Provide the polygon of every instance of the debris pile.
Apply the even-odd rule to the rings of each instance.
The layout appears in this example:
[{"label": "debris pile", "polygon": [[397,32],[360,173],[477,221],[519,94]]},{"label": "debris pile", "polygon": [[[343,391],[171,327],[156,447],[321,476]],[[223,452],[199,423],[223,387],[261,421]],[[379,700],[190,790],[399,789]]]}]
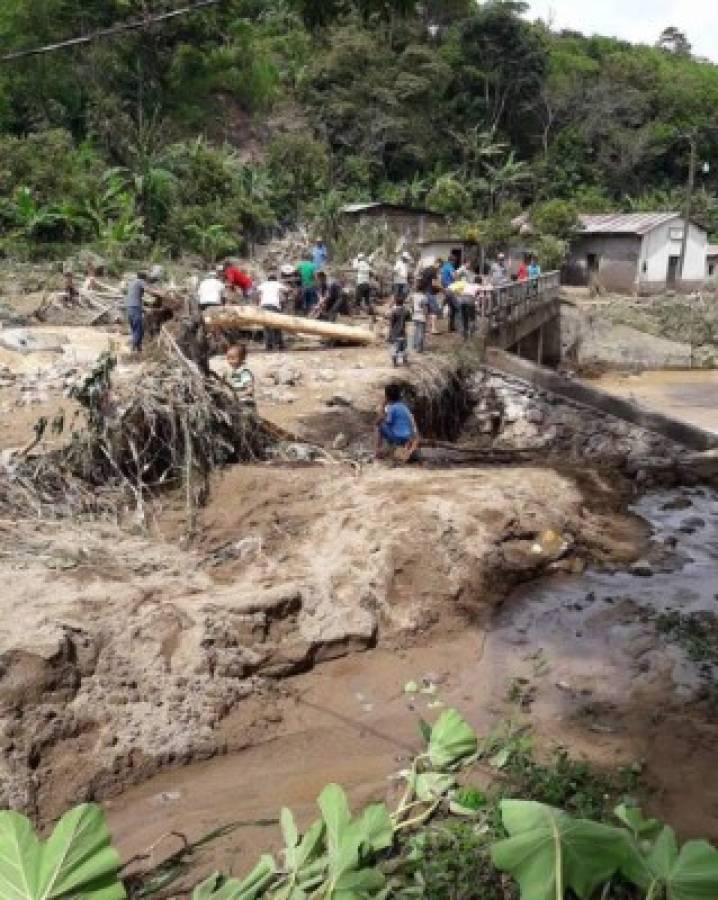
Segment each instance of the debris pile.
[{"label": "debris pile", "polygon": [[[190,522],[197,507],[207,499],[209,476],[214,469],[226,464],[263,458],[278,438],[271,426],[239,403],[231,387],[216,376],[206,376],[175,345],[163,353],[142,379],[115,389],[110,378],[116,363],[112,355],[104,353],[90,375],[72,389],[70,394],[84,410],[86,425],[73,432],[70,441],[60,449],[33,458],[29,453],[41,439],[49,423],[40,422],[36,442],[8,463],[0,479],[0,506],[14,512],[50,517],[86,513],[116,516],[119,507],[131,504],[144,519],[144,502],[152,492],[164,487],[184,485]],[[57,420],[50,425],[56,432],[65,429],[65,421]]]}]

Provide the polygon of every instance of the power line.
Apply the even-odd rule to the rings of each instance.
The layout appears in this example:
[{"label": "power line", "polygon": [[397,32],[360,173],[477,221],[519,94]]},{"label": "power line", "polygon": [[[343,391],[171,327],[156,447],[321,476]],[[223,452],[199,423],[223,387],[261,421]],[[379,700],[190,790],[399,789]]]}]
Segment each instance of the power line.
[{"label": "power line", "polygon": [[225,2],[225,0],[198,0],[194,4],[168,12],[153,16],[149,15],[139,20],[114,26],[85,35],[64,41],[35,48],[16,51],[0,56],[0,63],[9,62],[24,58],[40,55],[87,44],[97,40],[112,37],[128,32],[145,28],[153,24],[177,18]]}]

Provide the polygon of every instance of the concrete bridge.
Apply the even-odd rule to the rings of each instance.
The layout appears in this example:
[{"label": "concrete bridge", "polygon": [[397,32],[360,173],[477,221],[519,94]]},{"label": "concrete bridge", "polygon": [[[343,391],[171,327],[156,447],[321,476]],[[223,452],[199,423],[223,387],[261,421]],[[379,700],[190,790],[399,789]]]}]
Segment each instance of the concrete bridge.
[{"label": "concrete bridge", "polygon": [[477,302],[480,330],[489,347],[514,352],[519,356],[542,365],[557,367],[561,359],[560,272],[551,272],[529,281],[508,283],[504,286],[484,288],[481,292]]}]

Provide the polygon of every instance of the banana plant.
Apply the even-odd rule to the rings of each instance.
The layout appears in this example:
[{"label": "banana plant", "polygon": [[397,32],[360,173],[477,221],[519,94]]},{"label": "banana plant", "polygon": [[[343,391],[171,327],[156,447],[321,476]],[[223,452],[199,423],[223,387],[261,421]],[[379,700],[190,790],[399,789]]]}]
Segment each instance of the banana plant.
[{"label": "banana plant", "polygon": [[103,812],[98,805],[86,804],[75,808],[62,817],[46,842],[41,842],[28,818],[12,811],[0,812],[0,896],[5,900],[117,900],[124,900],[126,893],[118,877],[121,862],[118,854],[111,846],[109,833]]}]

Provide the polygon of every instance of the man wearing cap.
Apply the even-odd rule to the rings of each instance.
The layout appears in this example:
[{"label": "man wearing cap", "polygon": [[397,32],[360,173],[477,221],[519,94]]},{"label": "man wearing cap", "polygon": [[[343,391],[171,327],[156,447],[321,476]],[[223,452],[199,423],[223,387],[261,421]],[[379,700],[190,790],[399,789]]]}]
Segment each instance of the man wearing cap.
[{"label": "man wearing cap", "polygon": [[144,335],[144,297],[145,293],[157,299],[162,299],[163,295],[160,291],[150,287],[150,283],[154,280],[152,276],[144,272],[138,272],[135,278],[130,280],[127,289],[125,304],[132,337],[132,351],[139,354],[142,350]]},{"label": "man wearing cap", "polygon": [[312,258],[317,270],[320,270],[324,268],[328,259],[328,251],[323,239],[319,237],[316,241],[313,251]]},{"label": "man wearing cap", "polygon": [[505,254],[501,251],[497,257],[496,261],[491,265],[490,274],[491,281],[494,287],[502,286],[509,282],[509,277],[505,259]]},{"label": "man wearing cap", "polygon": [[371,281],[373,273],[372,267],[364,253],[360,253],[353,263],[353,267],[356,273],[356,303],[360,310],[365,305],[370,315],[374,320],[376,315],[371,296]]},{"label": "man wearing cap", "polygon": [[409,264],[411,261],[411,257],[407,252],[403,252],[397,260],[394,269],[394,277],[393,286],[395,299],[399,299],[406,300],[409,292]]}]

